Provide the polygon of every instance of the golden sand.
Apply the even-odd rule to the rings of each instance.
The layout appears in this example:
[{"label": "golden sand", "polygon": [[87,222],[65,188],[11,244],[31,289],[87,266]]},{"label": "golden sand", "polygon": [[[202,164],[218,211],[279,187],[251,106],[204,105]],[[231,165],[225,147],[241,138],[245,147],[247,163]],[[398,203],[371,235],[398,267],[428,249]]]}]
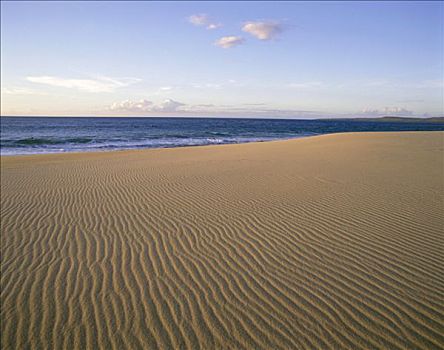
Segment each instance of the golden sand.
[{"label": "golden sand", "polygon": [[193,349],[427,349],[444,347],[444,133],[439,132],[335,134],[287,141],[233,145],[101,153],[3,157],[1,161],[1,349]]}]

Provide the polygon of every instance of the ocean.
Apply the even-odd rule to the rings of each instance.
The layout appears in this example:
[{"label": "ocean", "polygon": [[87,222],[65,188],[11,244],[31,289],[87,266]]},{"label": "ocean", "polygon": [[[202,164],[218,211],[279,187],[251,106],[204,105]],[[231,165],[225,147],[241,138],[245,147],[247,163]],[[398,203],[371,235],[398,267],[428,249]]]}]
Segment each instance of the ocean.
[{"label": "ocean", "polygon": [[310,120],[199,118],[178,118],[152,117],[146,118],[62,117],[1,117],[1,155],[10,155],[70,152],[105,151],[131,149],[176,147],[254,142],[296,138],[324,134],[342,132],[386,131],[421,131],[444,130],[444,124],[425,122],[402,122],[347,120]]}]

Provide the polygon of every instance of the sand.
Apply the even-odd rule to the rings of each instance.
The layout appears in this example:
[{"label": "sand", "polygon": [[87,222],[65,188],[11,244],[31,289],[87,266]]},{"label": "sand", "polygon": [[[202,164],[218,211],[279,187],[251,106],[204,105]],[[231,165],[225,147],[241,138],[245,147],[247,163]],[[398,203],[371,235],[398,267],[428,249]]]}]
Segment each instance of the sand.
[{"label": "sand", "polygon": [[1,313],[2,349],[404,349],[444,348],[444,132],[334,134],[294,140],[249,144],[116,152],[5,157],[1,158]]}]

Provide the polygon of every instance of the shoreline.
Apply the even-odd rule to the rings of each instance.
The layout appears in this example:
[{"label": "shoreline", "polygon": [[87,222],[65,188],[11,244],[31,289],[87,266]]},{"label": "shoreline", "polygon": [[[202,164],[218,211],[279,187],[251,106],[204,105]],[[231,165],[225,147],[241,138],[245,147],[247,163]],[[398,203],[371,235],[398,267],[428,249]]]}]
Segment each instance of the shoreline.
[{"label": "shoreline", "polygon": [[22,154],[0,155],[0,157],[31,156],[39,155],[70,154],[103,153],[116,152],[137,151],[156,150],[165,149],[188,148],[215,146],[239,145],[243,144],[260,143],[268,142],[285,141],[309,137],[322,136],[321,135],[306,135],[308,136],[303,136],[288,138],[268,140],[258,141],[250,141],[234,143],[213,143],[198,145],[180,145],[168,147],[150,147],[130,148],[126,148],[106,150],[99,151],[95,150],[89,151],[72,151],[60,152],[40,153]]},{"label": "shoreline", "polygon": [[[124,152],[130,152],[134,151],[137,152],[141,151],[160,150],[181,149],[203,147],[228,146],[236,145],[253,144],[257,144],[273,142],[282,142],[305,138],[321,136],[326,135],[332,135],[330,134],[320,134],[318,135],[311,135],[288,138],[259,141],[251,141],[235,143],[204,144],[200,145],[182,145],[167,147],[151,147],[129,148],[106,150],[99,151],[95,150],[89,151],[74,151],[60,152],[42,153],[22,154],[0,155],[0,157],[10,157],[35,156],[56,155],[77,154],[75,155],[84,154],[99,154],[103,153]],[[342,134],[340,133],[334,133],[337,134]]]},{"label": "shoreline", "polygon": [[0,154],[0,158],[27,157],[41,156],[72,155],[77,155],[90,154],[95,155],[102,154],[115,153],[138,152],[178,149],[189,149],[209,147],[234,146],[249,144],[257,144],[293,141],[301,139],[313,138],[332,135],[344,135],[351,134],[349,135],[364,134],[384,134],[391,133],[395,134],[400,133],[444,133],[444,131],[439,130],[423,131],[407,131],[379,131],[345,132],[338,132],[303,136],[281,139],[233,143],[210,144],[196,145],[192,145],[165,147],[128,148],[96,151],[98,150],[88,151],[74,151],[42,153],[18,154],[4,155]]}]

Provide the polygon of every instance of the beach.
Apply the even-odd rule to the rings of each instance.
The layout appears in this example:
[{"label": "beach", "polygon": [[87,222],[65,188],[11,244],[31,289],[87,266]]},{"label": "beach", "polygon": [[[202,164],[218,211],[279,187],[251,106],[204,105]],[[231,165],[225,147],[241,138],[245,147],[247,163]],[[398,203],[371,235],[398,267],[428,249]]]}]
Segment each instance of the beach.
[{"label": "beach", "polygon": [[291,140],[179,148],[1,157],[1,349],[431,349],[444,347],[444,132],[421,132],[339,133]]}]

